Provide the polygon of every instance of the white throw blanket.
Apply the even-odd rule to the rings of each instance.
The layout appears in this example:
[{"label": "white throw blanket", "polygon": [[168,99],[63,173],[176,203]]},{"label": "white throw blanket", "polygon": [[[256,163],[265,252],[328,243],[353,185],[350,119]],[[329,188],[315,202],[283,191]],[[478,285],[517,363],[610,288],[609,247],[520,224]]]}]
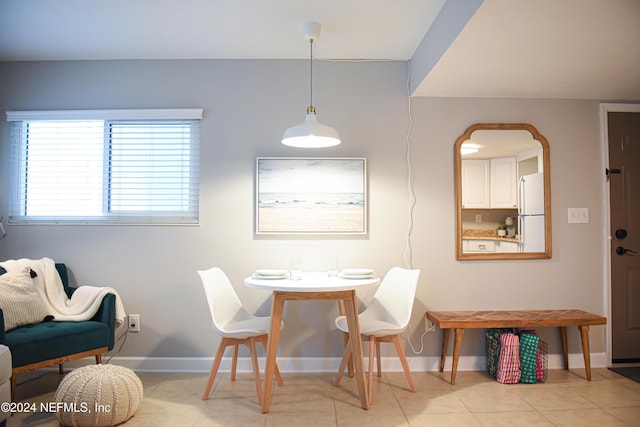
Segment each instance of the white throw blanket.
[{"label": "white throw blanket", "polygon": [[124,324],[126,315],[121,298],[113,288],[107,287],[79,286],[69,299],[65,292],[62,281],[55,267],[55,263],[52,259],[44,258],[37,260],[26,259],[4,261],[0,264],[7,272],[20,271],[25,267],[29,267],[38,275],[34,280],[34,284],[55,320],[62,321],[81,321],[91,319],[98,311],[105,295],[111,293],[116,296],[115,313],[116,330]]}]

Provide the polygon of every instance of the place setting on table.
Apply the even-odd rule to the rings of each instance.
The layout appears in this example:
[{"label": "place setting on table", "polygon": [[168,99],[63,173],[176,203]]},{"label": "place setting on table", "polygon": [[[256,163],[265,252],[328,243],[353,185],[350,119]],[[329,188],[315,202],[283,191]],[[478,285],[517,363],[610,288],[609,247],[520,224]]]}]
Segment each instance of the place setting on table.
[{"label": "place setting on table", "polygon": [[301,258],[296,256],[291,257],[289,269],[257,269],[249,279],[262,280],[287,280],[296,281],[305,279],[308,280],[312,279],[315,281],[321,280],[323,276],[327,278],[334,278],[354,280],[368,280],[378,278],[375,270],[371,268],[350,268],[338,269],[338,263],[337,256],[331,255],[328,260],[328,267],[326,273],[318,272],[303,272],[301,268]]},{"label": "place setting on table", "polygon": [[371,279],[377,276],[373,269],[365,268],[347,268],[349,269],[344,269],[338,273],[338,277],[346,279]]},{"label": "place setting on table", "polygon": [[289,279],[289,270],[271,269],[259,269],[254,272],[253,277],[257,279],[264,280],[280,280]]},{"label": "place setting on table", "polygon": [[[252,277],[256,279],[265,280],[297,280],[291,276],[290,270],[276,269],[258,269],[253,273]],[[334,276],[327,274],[327,277],[337,277],[345,279],[371,279],[377,276],[373,269],[365,268],[348,268],[340,271]]]}]

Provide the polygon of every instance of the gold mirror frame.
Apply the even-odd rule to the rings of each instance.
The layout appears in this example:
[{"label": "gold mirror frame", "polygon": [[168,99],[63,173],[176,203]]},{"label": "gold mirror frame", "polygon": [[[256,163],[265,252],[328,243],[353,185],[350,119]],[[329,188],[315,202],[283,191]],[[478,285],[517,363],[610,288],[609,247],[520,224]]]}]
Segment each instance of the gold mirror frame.
[{"label": "gold mirror frame", "polygon": [[[503,123],[478,123],[470,126],[457,140],[454,147],[455,186],[456,208],[456,260],[500,260],[523,259],[550,259],[552,255],[551,222],[550,162],[549,145],[545,137],[540,134],[534,126],[524,123],[507,124]],[[544,190],[545,238],[545,250],[541,252],[525,252],[476,253],[463,252],[462,188],[462,166],[461,145],[471,138],[472,133],[478,130],[525,130],[531,133],[533,138],[542,144],[543,167],[544,181],[543,186]]]}]

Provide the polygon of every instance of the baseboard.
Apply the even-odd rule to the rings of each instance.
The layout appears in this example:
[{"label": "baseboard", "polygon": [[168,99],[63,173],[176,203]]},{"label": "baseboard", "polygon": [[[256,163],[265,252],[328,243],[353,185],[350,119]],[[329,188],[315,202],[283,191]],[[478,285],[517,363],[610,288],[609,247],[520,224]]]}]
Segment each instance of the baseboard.
[{"label": "baseboard", "polygon": [[[135,371],[145,372],[209,372],[213,357],[139,357],[115,356],[111,358],[103,356],[103,363],[110,363],[127,367]],[[342,358],[289,358],[279,357],[277,361],[280,372],[288,373],[335,372],[338,368]],[[408,357],[409,365],[412,372],[433,372],[439,369],[440,357],[434,356]],[[457,369],[461,371],[486,369],[486,356],[460,356]],[[397,357],[382,357],[382,370],[388,372],[402,372],[402,367]],[[548,359],[548,369],[564,369],[564,362],[561,354],[549,354]],[[603,368],[607,367],[606,357],[605,353],[593,353],[591,357],[591,368]],[[584,368],[584,362],[582,353],[569,354],[569,366],[573,369]],[[238,361],[238,372],[251,372],[251,363],[249,357],[240,357]],[[93,357],[65,363],[65,367],[74,368],[91,364],[95,362]],[[231,357],[224,357],[219,372],[230,372],[231,366]],[[445,365],[445,371],[451,370],[452,357],[448,356]],[[264,367],[264,357],[260,357],[259,362],[261,371]]]}]

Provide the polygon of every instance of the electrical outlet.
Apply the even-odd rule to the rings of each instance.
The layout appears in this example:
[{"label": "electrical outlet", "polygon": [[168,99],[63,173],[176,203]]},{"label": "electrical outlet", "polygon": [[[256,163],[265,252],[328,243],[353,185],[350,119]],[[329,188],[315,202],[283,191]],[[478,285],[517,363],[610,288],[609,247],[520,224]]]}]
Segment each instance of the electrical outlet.
[{"label": "electrical outlet", "polygon": [[140,315],[138,314],[129,314],[128,318],[129,322],[129,327],[128,331],[131,332],[139,332],[140,330]]},{"label": "electrical outlet", "polygon": [[424,323],[425,332],[427,332],[434,329],[435,326],[433,322],[431,321],[425,316],[425,325]]}]

